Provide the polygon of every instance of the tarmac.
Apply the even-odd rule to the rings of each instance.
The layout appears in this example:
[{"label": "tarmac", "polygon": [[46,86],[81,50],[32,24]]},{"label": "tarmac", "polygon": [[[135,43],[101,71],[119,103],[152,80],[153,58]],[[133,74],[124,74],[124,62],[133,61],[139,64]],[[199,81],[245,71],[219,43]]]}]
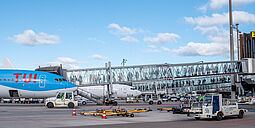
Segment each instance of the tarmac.
[{"label": "tarmac", "polygon": [[80,106],[76,108],[77,116],[72,116],[73,109],[63,108],[57,108],[49,109],[42,105],[44,104],[6,104],[0,103],[0,127],[3,128],[51,128],[70,127],[79,128],[86,127],[107,128],[113,127],[132,128],[139,128],[143,127],[150,128],[154,127],[165,128],[163,127],[177,128],[190,127],[188,128],[207,127],[207,128],[214,127],[229,127],[233,128],[237,127],[254,128],[255,124],[255,105],[244,105],[240,107],[249,109],[249,111],[244,119],[237,119],[235,118],[225,119],[221,121],[207,120],[202,120],[198,121],[194,120],[194,118],[179,114],[172,114],[172,112],[161,112],[157,110],[157,108],[166,107],[170,107],[178,105],[178,103],[167,102],[162,105],[150,105],[143,103],[132,103],[128,104],[124,102],[115,108],[119,107],[128,109],[139,108],[149,108],[154,111],[143,113],[136,113],[135,117],[109,116],[105,120],[98,116],[83,116],[78,113],[85,111],[89,111],[97,109],[108,109],[112,106],[98,106],[94,104],[89,104],[84,106]]}]

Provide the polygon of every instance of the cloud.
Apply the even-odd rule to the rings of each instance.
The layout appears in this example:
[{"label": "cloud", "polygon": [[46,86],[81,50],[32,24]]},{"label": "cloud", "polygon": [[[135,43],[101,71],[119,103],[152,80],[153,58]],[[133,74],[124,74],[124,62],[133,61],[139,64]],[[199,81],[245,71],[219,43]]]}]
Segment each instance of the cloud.
[{"label": "cloud", "polygon": [[[210,0],[208,4],[210,7],[210,8],[215,9],[220,9],[224,6],[228,6],[229,2],[229,0]],[[255,2],[255,0],[232,0],[232,4],[236,5],[237,6],[244,5]]]},{"label": "cloud", "polygon": [[[229,22],[229,18],[228,20],[229,15],[228,13],[225,13],[221,14],[212,14],[212,16],[203,16],[194,18],[192,17],[186,17],[184,18],[187,23],[195,24],[199,26],[212,26],[227,25]],[[255,15],[247,12],[241,11],[233,11],[233,21],[236,23],[242,24],[246,24],[255,23]]]},{"label": "cloud", "polygon": [[181,37],[179,35],[172,33],[159,33],[158,32],[157,37],[146,37],[145,36],[144,41],[148,42],[161,43],[167,43],[172,42],[177,40],[175,39],[179,39]]},{"label": "cloud", "polygon": [[58,66],[62,64],[63,68],[66,69],[79,69],[81,68],[77,65],[80,64],[84,64],[86,63],[79,62],[76,60],[72,58],[68,57],[59,57],[54,61],[41,64],[38,65],[54,66]]},{"label": "cloud", "polygon": [[97,37],[89,37],[88,40],[94,41],[98,42],[102,44],[105,44],[105,42],[96,38]]},{"label": "cloud", "polygon": [[55,44],[59,43],[60,40],[58,36],[54,35],[49,35],[43,32],[41,32],[37,34],[32,30],[25,30],[24,33],[15,35],[12,37],[8,37],[8,39],[14,41],[16,43],[25,45],[29,46],[44,45],[48,45]]},{"label": "cloud", "polygon": [[160,53],[161,51],[157,49],[148,49],[146,50],[145,51],[145,52],[150,53]]},{"label": "cloud", "polygon": [[154,45],[150,45],[146,46],[153,49],[157,47]]},{"label": "cloud", "polygon": [[120,39],[121,41],[130,42],[139,42],[139,40],[135,38],[130,36],[125,36],[127,37],[124,37]]},{"label": "cloud", "polygon": [[113,31],[109,31],[112,33],[118,35],[129,35],[136,34],[136,30],[134,29],[128,28],[130,27],[124,27],[126,26],[121,27],[117,24],[111,23],[113,24],[109,24],[108,27],[108,28],[112,30]]},{"label": "cloud", "polygon": [[79,63],[77,61],[71,58],[67,57],[58,57],[57,59],[58,61],[63,63],[74,64]]},{"label": "cloud", "polygon": [[211,42],[207,43],[189,42],[187,45],[179,47],[178,49],[174,49],[173,52],[179,55],[186,56],[211,56],[215,55],[220,56],[228,56],[229,54],[229,32],[223,28],[214,27],[210,27],[208,28],[194,28],[197,30],[201,31],[203,35],[206,35],[208,39]]},{"label": "cloud", "polygon": [[172,51],[168,48],[164,47],[162,47],[162,50],[165,52],[170,52]]},{"label": "cloud", "polygon": [[93,59],[99,60],[103,60],[107,59],[107,57],[97,54],[95,54],[91,56]]},{"label": "cloud", "polygon": [[179,54],[179,55],[188,56],[212,56],[214,55],[227,56],[227,53],[229,53],[229,49],[228,44],[224,43],[223,44],[217,43],[198,43],[190,42],[185,46],[183,46],[178,49],[173,50],[173,52]]}]

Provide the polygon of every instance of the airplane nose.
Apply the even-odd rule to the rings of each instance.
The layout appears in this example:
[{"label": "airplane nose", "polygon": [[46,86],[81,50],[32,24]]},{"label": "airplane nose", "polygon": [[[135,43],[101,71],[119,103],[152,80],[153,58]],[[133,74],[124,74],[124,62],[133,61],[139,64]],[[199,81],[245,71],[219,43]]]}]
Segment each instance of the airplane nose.
[{"label": "airplane nose", "polygon": [[138,96],[142,94],[141,91],[137,91],[137,94]]}]

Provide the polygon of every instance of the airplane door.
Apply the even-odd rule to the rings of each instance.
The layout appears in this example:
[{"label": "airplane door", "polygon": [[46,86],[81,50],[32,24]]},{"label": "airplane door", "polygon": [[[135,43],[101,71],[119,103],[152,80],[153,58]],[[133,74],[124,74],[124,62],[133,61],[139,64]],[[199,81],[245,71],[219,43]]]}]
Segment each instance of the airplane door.
[{"label": "airplane door", "polygon": [[40,75],[39,78],[39,87],[41,88],[45,88],[45,86],[46,76],[44,75]]}]

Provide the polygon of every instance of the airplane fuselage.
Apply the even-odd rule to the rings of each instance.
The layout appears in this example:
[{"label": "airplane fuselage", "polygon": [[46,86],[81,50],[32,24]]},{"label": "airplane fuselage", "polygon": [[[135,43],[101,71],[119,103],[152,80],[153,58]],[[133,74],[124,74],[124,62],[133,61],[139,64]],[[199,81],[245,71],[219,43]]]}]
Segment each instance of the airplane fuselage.
[{"label": "airplane fuselage", "polygon": [[[128,96],[133,96],[135,97],[141,95],[141,92],[139,90],[133,89],[135,88],[127,85],[113,84],[113,90],[112,88],[113,92],[113,96],[120,98],[124,98]],[[107,96],[107,85],[103,85],[105,86],[98,86],[82,87],[78,87],[80,88],[91,93],[100,97]]]},{"label": "airplane fuselage", "polygon": [[36,97],[37,98],[45,98],[55,96],[58,91],[75,91],[77,88],[77,86],[67,81],[61,76],[55,74],[44,72],[39,71],[21,70],[10,70],[0,69],[0,97],[15,97],[32,98]]}]

